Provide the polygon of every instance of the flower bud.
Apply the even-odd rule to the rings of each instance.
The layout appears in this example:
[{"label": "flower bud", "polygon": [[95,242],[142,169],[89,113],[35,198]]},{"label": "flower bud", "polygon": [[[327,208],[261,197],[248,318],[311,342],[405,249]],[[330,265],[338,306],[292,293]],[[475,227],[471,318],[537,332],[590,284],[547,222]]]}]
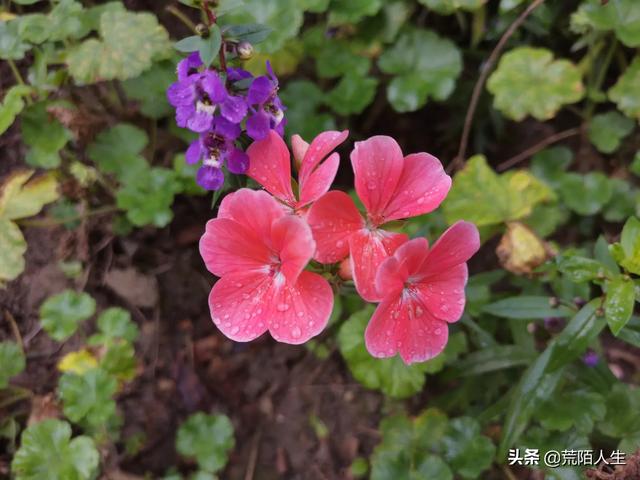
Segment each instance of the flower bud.
[{"label": "flower bud", "polygon": [[338,274],[341,279],[346,280],[352,280],[353,276],[351,268],[350,259],[351,258],[347,257],[340,264],[339,270]]},{"label": "flower bud", "polygon": [[253,45],[247,41],[243,41],[237,44],[237,49],[238,57],[243,60],[248,60],[253,56],[254,50]]},{"label": "flower bud", "polygon": [[198,35],[203,38],[207,38],[209,35],[209,30],[206,25],[202,24],[204,23],[200,23],[196,25],[195,30],[197,34]]}]

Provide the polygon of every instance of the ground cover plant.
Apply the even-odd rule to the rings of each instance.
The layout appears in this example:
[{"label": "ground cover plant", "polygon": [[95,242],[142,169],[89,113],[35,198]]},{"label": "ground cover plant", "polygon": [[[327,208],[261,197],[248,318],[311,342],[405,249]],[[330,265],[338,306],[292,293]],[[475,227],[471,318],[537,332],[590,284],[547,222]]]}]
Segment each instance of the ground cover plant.
[{"label": "ground cover plant", "polygon": [[640,318],[636,313],[640,294],[640,4],[634,0],[389,0],[194,0],[152,1],[4,0],[0,12],[0,477],[20,479],[446,479],[640,479]]}]

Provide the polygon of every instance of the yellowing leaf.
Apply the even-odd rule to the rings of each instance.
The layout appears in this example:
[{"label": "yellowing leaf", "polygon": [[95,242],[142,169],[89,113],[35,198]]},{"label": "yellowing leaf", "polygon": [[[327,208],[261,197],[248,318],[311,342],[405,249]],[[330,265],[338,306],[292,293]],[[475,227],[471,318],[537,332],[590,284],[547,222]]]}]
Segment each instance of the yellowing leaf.
[{"label": "yellowing leaf", "polygon": [[27,248],[26,242],[18,226],[10,220],[0,218],[0,287],[7,281],[15,279],[24,269],[25,264],[23,256]]},{"label": "yellowing leaf", "polygon": [[552,253],[549,248],[534,232],[524,225],[518,222],[512,222],[507,225],[507,230],[503,236],[496,250],[496,253],[503,267],[510,272],[517,274],[529,274],[548,259]]},{"label": "yellowing leaf", "polygon": [[62,372],[69,372],[81,375],[87,371],[98,366],[98,361],[92,353],[86,349],[84,349],[77,351],[68,353],[58,362],[58,369]]},{"label": "yellowing leaf", "polygon": [[452,188],[443,205],[446,220],[451,224],[456,221],[462,219],[474,222],[479,227],[499,224],[504,222],[517,220],[530,215],[534,207],[538,204],[555,198],[555,194],[547,185],[536,178],[529,172],[525,170],[511,171],[501,175],[496,174],[488,164],[484,156],[478,155],[469,159],[465,167],[455,175]]},{"label": "yellowing leaf", "polygon": [[0,218],[11,220],[19,219],[29,217],[35,215],[40,212],[44,205],[57,199],[59,195],[57,191],[57,182],[51,174],[41,176],[32,181],[27,183],[33,174],[33,171],[21,171],[11,176],[7,179],[0,192]]}]

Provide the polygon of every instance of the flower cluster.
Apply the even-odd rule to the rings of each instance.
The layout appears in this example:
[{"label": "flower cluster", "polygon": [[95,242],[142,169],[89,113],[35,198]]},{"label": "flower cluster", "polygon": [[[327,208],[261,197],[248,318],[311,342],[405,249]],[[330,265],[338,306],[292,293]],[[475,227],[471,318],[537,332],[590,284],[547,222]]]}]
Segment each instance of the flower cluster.
[{"label": "flower cluster", "polygon": [[348,261],[357,292],[364,300],[379,304],[365,332],[366,347],[373,356],[383,358],[399,354],[407,364],[428,360],[443,351],[448,339],[448,324],[461,318],[465,303],[464,289],[467,279],[467,260],[478,250],[480,242],[477,227],[467,222],[454,223],[431,248],[425,238],[408,239],[407,235],[380,228],[387,223],[428,213],[437,208],[447,195],[452,183],[438,159],[424,152],[405,156],[391,137],[379,136],[357,143],[351,154],[356,192],[366,211],[361,214],[350,196],[340,190],[329,191],[339,165],[338,153],[331,153],[349,134],[345,132],[323,132],[309,144],[296,135],[292,139],[294,159],[298,168],[297,193],[292,186],[290,154],[282,138],[274,132],[268,132],[265,138],[252,144],[247,151],[250,160],[247,174],[263,186],[266,192],[242,189],[225,197],[216,218],[209,221],[200,243],[201,254],[209,271],[222,278],[213,286],[209,299],[212,320],[226,336],[237,341],[251,341],[267,331],[278,341],[297,344],[303,343],[321,332],[326,325],[333,306],[333,293],[328,281],[318,274],[304,270],[312,258],[325,265]]},{"label": "flower cluster", "polygon": [[172,84],[167,91],[168,100],[176,109],[176,124],[199,134],[199,138],[190,145],[186,153],[187,164],[201,164],[197,174],[197,183],[207,190],[218,190],[224,183],[223,165],[234,174],[244,174],[249,167],[249,156],[237,145],[244,128],[248,136],[254,140],[263,140],[272,129],[283,135],[286,122],[283,105],[278,96],[278,81],[269,64],[267,64],[268,75],[254,78],[250,73],[239,68],[228,68],[224,75],[214,70],[204,69],[197,51],[179,62],[177,68],[178,81]]}]

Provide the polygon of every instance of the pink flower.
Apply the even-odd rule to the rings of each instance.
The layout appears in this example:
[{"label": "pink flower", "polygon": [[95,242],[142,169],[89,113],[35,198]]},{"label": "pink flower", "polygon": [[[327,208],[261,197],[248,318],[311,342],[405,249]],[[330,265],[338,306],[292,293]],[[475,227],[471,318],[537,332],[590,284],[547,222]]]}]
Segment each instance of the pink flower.
[{"label": "pink flower", "polygon": [[367,301],[375,302],[381,299],[375,288],[375,276],[381,262],[408,240],[406,235],[382,230],[380,226],[390,221],[409,218],[430,212],[437,208],[446,196],[451,186],[451,179],[444,171],[438,159],[426,153],[411,154],[405,157],[396,141],[388,136],[376,136],[362,142],[357,142],[351,156],[355,179],[355,189],[367,212],[366,220],[362,218],[353,201],[346,193],[339,191],[330,191],[313,204],[307,217],[317,244],[316,260],[322,263],[335,263],[350,255],[354,281],[359,294]]},{"label": "pink flower", "polygon": [[377,271],[375,285],[382,299],[371,319],[365,332],[365,340],[368,351],[375,357],[383,358],[393,356],[398,352],[406,364],[425,361],[439,354],[444,348],[448,339],[448,322],[458,321],[464,310],[465,300],[464,289],[468,275],[466,262],[478,249],[480,244],[478,230],[473,224],[461,221],[450,227],[430,249],[426,238],[416,238],[400,246],[393,255],[384,260]]},{"label": "pink flower", "polygon": [[286,145],[282,138],[271,130],[265,139],[254,142],[247,150],[250,160],[250,165],[247,175],[257,181],[269,192],[294,210],[298,210],[305,207],[319,198],[328,191],[335,177],[339,164],[339,157],[337,153],[329,154],[348,137],[348,132],[327,131],[320,134],[309,145],[297,135],[292,138],[293,149],[296,157],[301,165],[299,171],[298,183],[299,197],[294,194],[291,183],[291,164],[290,155]]},{"label": "pink flower", "polygon": [[320,275],[303,270],[314,254],[315,245],[310,228],[301,218],[290,214],[272,197],[264,191],[241,189],[224,198],[219,208],[218,217],[209,221],[200,242],[200,252],[209,271],[220,278],[214,285],[209,297],[209,305],[212,319],[225,336],[241,342],[253,340],[268,330],[276,340],[287,343],[300,344],[319,334],[326,326],[333,307],[333,292],[328,282]]}]

